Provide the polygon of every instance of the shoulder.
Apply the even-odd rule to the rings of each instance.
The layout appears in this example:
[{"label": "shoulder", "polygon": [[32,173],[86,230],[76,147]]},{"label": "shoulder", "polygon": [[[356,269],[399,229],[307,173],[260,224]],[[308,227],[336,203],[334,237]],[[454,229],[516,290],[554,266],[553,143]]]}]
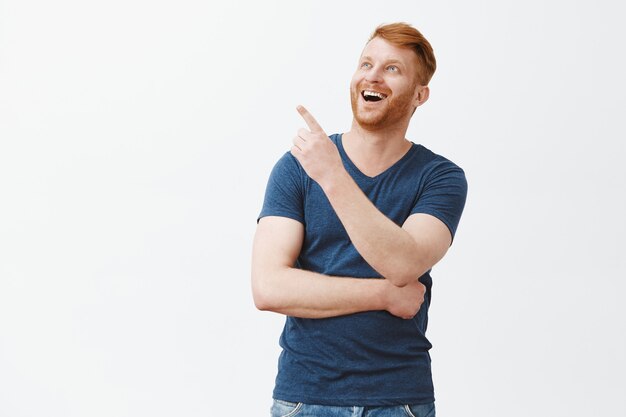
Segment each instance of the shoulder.
[{"label": "shoulder", "polygon": [[413,144],[416,148],[416,159],[414,163],[422,167],[425,173],[429,177],[436,177],[448,174],[465,180],[465,171],[456,163],[442,155],[436,153],[421,144]]},{"label": "shoulder", "polygon": [[281,177],[283,176],[292,178],[295,176],[301,176],[304,172],[303,168],[294,156],[288,151],[282,155],[275,164],[272,171],[272,177]]},{"label": "shoulder", "polygon": [[419,144],[413,144],[417,149],[417,153],[422,163],[430,165],[434,167],[441,166],[445,166],[462,170],[460,166],[451,160],[440,154],[436,153],[423,145]]}]

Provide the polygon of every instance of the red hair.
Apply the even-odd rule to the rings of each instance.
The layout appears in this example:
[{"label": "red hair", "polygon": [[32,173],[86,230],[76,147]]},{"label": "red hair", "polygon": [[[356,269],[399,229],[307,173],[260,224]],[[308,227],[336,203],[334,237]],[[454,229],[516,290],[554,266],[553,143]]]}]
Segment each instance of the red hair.
[{"label": "red hair", "polygon": [[436,69],[436,62],[432,47],[426,38],[416,29],[407,23],[399,22],[400,23],[384,24],[377,27],[369,39],[368,42],[376,37],[380,37],[390,43],[399,47],[407,48],[413,50],[417,56],[419,62],[419,66],[417,74],[417,80],[420,85],[427,86]]}]

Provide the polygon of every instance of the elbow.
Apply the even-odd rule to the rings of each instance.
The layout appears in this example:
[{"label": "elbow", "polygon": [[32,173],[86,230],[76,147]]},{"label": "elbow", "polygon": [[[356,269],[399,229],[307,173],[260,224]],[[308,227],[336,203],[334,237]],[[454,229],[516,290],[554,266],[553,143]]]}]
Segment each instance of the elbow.
[{"label": "elbow", "polygon": [[398,287],[404,287],[409,284],[416,281],[430,269],[423,265],[415,265],[417,266],[400,271],[396,271],[393,273],[386,275],[385,274],[385,278],[395,286]]},{"label": "elbow", "polygon": [[254,304],[257,309],[262,311],[266,311],[271,310],[271,305],[270,298],[266,290],[263,285],[256,280],[253,273],[252,286],[252,293]]},{"label": "elbow", "polygon": [[273,310],[270,305],[266,300],[255,296],[254,299],[254,303],[256,308],[260,311],[273,311]]},{"label": "elbow", "polygon": [[264,311],[276,311],[277,302],[276,291],[272,291],[272,286],[268,279],[267,274],[263,274],[259,272],[252,272],[252,294],[255,307],[259,310]]},{"label": "elbow", "polygon": [[414,275],[408,276],[410,275],[401,275],[397,274],[395,275],[390,275],[386,277],[387,280],[391,282],[394,286],[399,287],[404,287],[417,279]]},{"label": "elbow", "polygon": [[431,268],[430,257],[427,251],[421,249],[415,241],[411,240],[413,244],[405,251],[397,254],[397,256],[392,256],[384,259],[381,268],[378,272],[386,279],[396,287],[403,287],[416,281]]},{"label": "elbow", "polygon": [[257,309],[261,311],[274,311],[273,305],[270,298],[265,295],[265,294],[258,292],[253,291],[253,296],[254,304]]},{"label": "elbow", "polygon": [[252,290],[252,294],[255,307],[259,310],[263,311],[267,310],[268,303],[262,292],[257,289],[253,286]]}]

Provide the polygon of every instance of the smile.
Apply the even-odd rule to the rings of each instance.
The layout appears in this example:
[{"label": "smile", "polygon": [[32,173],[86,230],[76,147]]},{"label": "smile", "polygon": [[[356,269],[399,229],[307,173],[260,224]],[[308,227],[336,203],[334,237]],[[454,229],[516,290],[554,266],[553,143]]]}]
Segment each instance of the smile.
[{"label": "smile", "polygon": [[377,102],[383,100],[388,97],[384,94],[379,92],[368,90],[362,90],[361,94],[365,101],[372,102]]}]

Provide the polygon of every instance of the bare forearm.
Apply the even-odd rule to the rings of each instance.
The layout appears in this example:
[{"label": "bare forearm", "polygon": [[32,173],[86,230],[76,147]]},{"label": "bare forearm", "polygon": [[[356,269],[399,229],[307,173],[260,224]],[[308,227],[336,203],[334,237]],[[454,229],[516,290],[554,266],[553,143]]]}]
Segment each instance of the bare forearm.
[{"label": "bare forearm", "polygon": [[389,284],[380,279],[364,279],[344,277],[334,277],[290,267],[282,267],[264,272],[253,273],[253,295],[257,308],[302,318],[324,318],[345,315],[364,311],[385,310],[387,300],[385,289]]},{"label": "bare forearm", "polygon": [[322,186],[331,204],[341,221],[355,247],[361,255],[376,271],[396,285],[405,285],[421,276],[429,267],[420,257],[420,247],[412,236],[378,210],[361,190],[347,172],[343,171],[342,175],[337,176]]},{"label": "bare forearm", "polygon": [[422,304],[425,289],[423,285],[416,281],[401,288],[385,279],[371,279],[328,276],[292,267],[301,249],[304,233],[304,226],[298,221],[281,217],[269,216],[261,219],[258,225],[254,243],[251,269],[253,298],[257,308],[303,318],[324,318],[345,315],[359,312],[385,310],[397,317],[410,318],[416,314]]},{"label": "bare forearm", "polygon": [[332,206],[345,228],[353,244],[362,257],[380,274],[395,285],[402,287],[414,282],[444,256],[451,243],[451,233],[442,221],[424,213],[415,214],[406,219],[401,228],[377,209],[359,187],[345,169],[341,156],[336,146],[329,138],[313,116],[304,107],[299,106],[298,111],[305,121],[310,130],[300,129],[294,138],[291,153],[300,163],[308,175],[322,187]]}]

